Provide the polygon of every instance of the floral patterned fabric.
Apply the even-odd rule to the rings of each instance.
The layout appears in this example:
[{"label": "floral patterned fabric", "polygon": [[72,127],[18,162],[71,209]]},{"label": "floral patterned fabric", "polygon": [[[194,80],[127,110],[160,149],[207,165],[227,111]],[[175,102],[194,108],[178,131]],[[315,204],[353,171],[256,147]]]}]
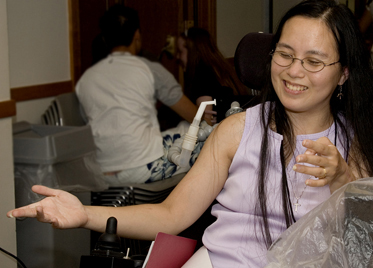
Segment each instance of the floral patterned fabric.
[{"label": "floral patterned fabric", "polygon": [[[149,179],[144,183],[148,183],[168,178],[175,174],[178,170],[180,168],[168,160],[167,156],[169,150],[175,141],[180,138],[180,134],[170,135],[168,134],[163,137],[164,155],[160,158],[152,162],[147,164],[147,167],[151,173]],[[199,154],[199,153],[203,146],[204,142],[197,142],[191,156],[189,163],[190,167],[194,164]]]}]

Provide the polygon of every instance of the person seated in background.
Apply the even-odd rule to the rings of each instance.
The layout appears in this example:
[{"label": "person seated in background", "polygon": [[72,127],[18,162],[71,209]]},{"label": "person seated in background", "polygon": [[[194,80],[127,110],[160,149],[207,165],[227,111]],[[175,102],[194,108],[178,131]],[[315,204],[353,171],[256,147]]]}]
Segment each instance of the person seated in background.
[{"label": "person seated in background", "polygon": [[111,53],[91,67],[85,72],[76,85],[76,93],[82,106],[85,117],[92,128],[94,140],[97,150],[97,160],[109,185],[119,185],[125,183],[147,183],[166,178],[176,173],[177,167],[168,161],[166,155],[168,149],[174,140],[180,137],[185,131],[179,134],[177,129],[173,135],[162,136],[157,118],[156,101],[159,100],[177,113],[188,122],[192,122],[198,108],[183,94],[182,89],[171,73],[166,70],[161,64],[150,61],[137,55],[141,48],[141,38],[139,22],[137,11],[119,4],[113,6],[106,12],[101,21],[102,36]]},{"label": "person seated in background", "polygon": [[240,97],[235,98],[234,96],[239,96],[248,95],[248,89],[241,82],[238,78],[233,66],[227,61],[219,50],[215,41],[207,30],[196,27],[188,28],[187,34],[182,33],[177,42],[178,53],[176,57],[183,68],[185,73],[185,93],[198,107],[202,101],[218,100],[216,106],[207,106],[205,110],[204,120],[211,125],[215,124],[225,118],[225,113],[229,110],[232,100],[237,100],[243,106],[242,97],[240,102]]},{"label": "person seated in background", "polygon": [[207,140],[196,162],[183,179],[162,203],[122,207],[104,207],[84,206],[70,193],[41,186],[33,186],[33,191],[48,197],[39,202],[7,212],[7,217],[35,217],[40,221],[52,224],[56,228],[73,228],[82,227],[104,233],[107,219],[112,216],[118,219],[118,234],[123,237],[154,240],[158,232],[178,234],[198,219],[216,198],[217,202],[211,212],[217,220],[204,231],[203,242],[213,268],[242,267],[263,267],[267,264],[266,253],[271,244],[290,226],[327,199],[336,191],[345,185],[361,178],[373,176],[373,111],[371,101],[373,97],[373,72],[370,58],[364,47],[363,39],[353,14],[346,6],[333,0],[304,0],[288,11],[281,20],[271,45],[271,53],[266,54],[265,84],[261,91],[261,103],[242,112],[228,117],[217,126]]}]

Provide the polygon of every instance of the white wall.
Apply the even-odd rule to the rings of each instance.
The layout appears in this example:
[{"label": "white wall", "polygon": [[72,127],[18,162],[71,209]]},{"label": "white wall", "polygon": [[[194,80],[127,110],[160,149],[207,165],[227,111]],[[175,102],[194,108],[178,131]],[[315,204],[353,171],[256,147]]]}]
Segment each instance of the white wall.
[{"label": "white wall", "polygon": [[16,109],[17,113],[13,121],[17,122],[22,121],[26,121],[33,124],[40,124],[41,122],[41,116],[47,109],[51,103],[55,98],[53,97],[49,97],[51,98],[45,98],[33,100],[24,101],[16,103]]},{"label": "white wall", "polygon": [[18,87],[70,80],[69,38],[68,11],[68,1],[46,0],[7,0],[9,36],[10,79],[10,87]]},{"label": "white wall", "polygon": [[[70,80],[69,30],[68,19],[68,1],[52,0],[0,0],[0,101],[6,101],[10,99],[10,88],[64,81]],[[26,120],[32,123],[40,123],[40,116],[47,108],[52,98],[28,101],[17,103],[16,107],[17,111],[15,118],[8,118],[0,119],[0,199],[0,247],[16,255],[16,239],[15,220],[6,218],[5,213],[15,207],[14,192],[14,182],[12,136],[12,121]],[[0,268],[14,268],[18,265],[13,259],[0,252]]]},{"label": "white wall", "polygon": [[[0,164],[0,217],[0,246],[9,252],[16,254],[16,242],[15,221],[5,217],[6,212],[14,208],[14,185],[13,164],[12,141],[12,133],[11,118],[6,118],[4,119],[0,119]],[[8,48],[7,14],[6,11],[6,0],[0,0],[0,81],[0,101],[5,101],[10,99],[9,82],[9,71]],[[3,268],[13,268],[17,267],[16,262],[11,258],[0,251],[0,266]]]},{"label": "white wall", "polygon": [[217,0],[217,43],[219,48],[225,57],[229,58],[234,56],[235,50],[239,42],[247,33],[252,32],[264,31],[264,27],[263,18],[264,14],[263,9],[263,1],[251,0]]},{"label": "white wall", "polygon": [[[268,32],[269,27],[268,23],[269,7],[269,0],[263,0],[259,1],[255,0],[217,0],[217,43],[219,48],[225,57],[233,57],[236,47],[243,36],[250,32]],[[288,0],[286,1],[273,1],[273,31],[275,31],[279,21],[286,11],[295,5],[302,1],[300,0]]]},{"label": "white wall", "polygon": [[[68,1],[48,0],[7,0],[7,5],[9,37],[9,52],[10,88],[42,84],[71,80],[70,79],[69,28],[68,19]],[[40,123],[40,116],[48,107],[53,98],[46,98],[46,99],[26,101],[17,103],[17,110],[16,121],[20,121],[25,120],[31,123]]]},{"label": "white wall", "polygon": [[275,32],[278,24],[283,15],[292,7],[301,2],[301,0],[288,0],[286,1],[273,1],[273,32]]}]

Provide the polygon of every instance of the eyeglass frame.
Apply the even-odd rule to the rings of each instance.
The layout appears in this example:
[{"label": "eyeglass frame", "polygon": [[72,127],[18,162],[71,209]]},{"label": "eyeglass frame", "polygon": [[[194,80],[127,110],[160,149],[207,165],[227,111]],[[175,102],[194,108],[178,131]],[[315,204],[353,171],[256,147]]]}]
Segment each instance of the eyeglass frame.
[{"label": "eyeglass frame", "polygon": [[[289,65],[284,66],[279,64],[275,61],[273,60],[277,65],[283,67],[287,67],[291,66],[294,62],[294,60],[298,60],[300,61],[303,68],[307,71],[312,73],[316,73],[322,71],[325,67],[334,65],[340,62],[341,61],[337,61],[329,64],[325,64],[322,60],[317,60],[324,65],[320,70],[316,71],[311,71],[305,68],[303,64],[305,59],[309,58],[311,57],[306,57],[302,59],[297,58],[292,55],[285,52],[282,53],[289,55],[290,57],[291,55],[292,61]],[[273,59],[273,55],[277,52],[278,53],[282,51],[280,51],[273,50],[268,54],[272,56],[272,60]]]}]

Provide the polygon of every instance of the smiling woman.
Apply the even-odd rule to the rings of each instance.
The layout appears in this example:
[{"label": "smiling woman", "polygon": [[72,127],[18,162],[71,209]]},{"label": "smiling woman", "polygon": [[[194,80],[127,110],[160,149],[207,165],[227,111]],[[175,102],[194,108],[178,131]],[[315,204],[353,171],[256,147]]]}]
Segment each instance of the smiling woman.
[{"label": "smiling woman", "polygon": [[[322,131],[330,126],[333,121],[333,118],[330,112],[330,100],[334,91],[337,86],[342,86],[348,77],[348,67],[343,67],[339,64],[339,54],[338,56],[337,45],[332,32],[324,22],[316,19],[299,16],[295,16],[287,21],[284,25],[281,36],[276,46],[276,49],[272,56],[272,82],[277,95],[291,119],[298,124],[294,134],[301,134],[316,133]],[[316,126],[311,122],[320,122]],[[303,30],[307,27],[307,31]]]}]

